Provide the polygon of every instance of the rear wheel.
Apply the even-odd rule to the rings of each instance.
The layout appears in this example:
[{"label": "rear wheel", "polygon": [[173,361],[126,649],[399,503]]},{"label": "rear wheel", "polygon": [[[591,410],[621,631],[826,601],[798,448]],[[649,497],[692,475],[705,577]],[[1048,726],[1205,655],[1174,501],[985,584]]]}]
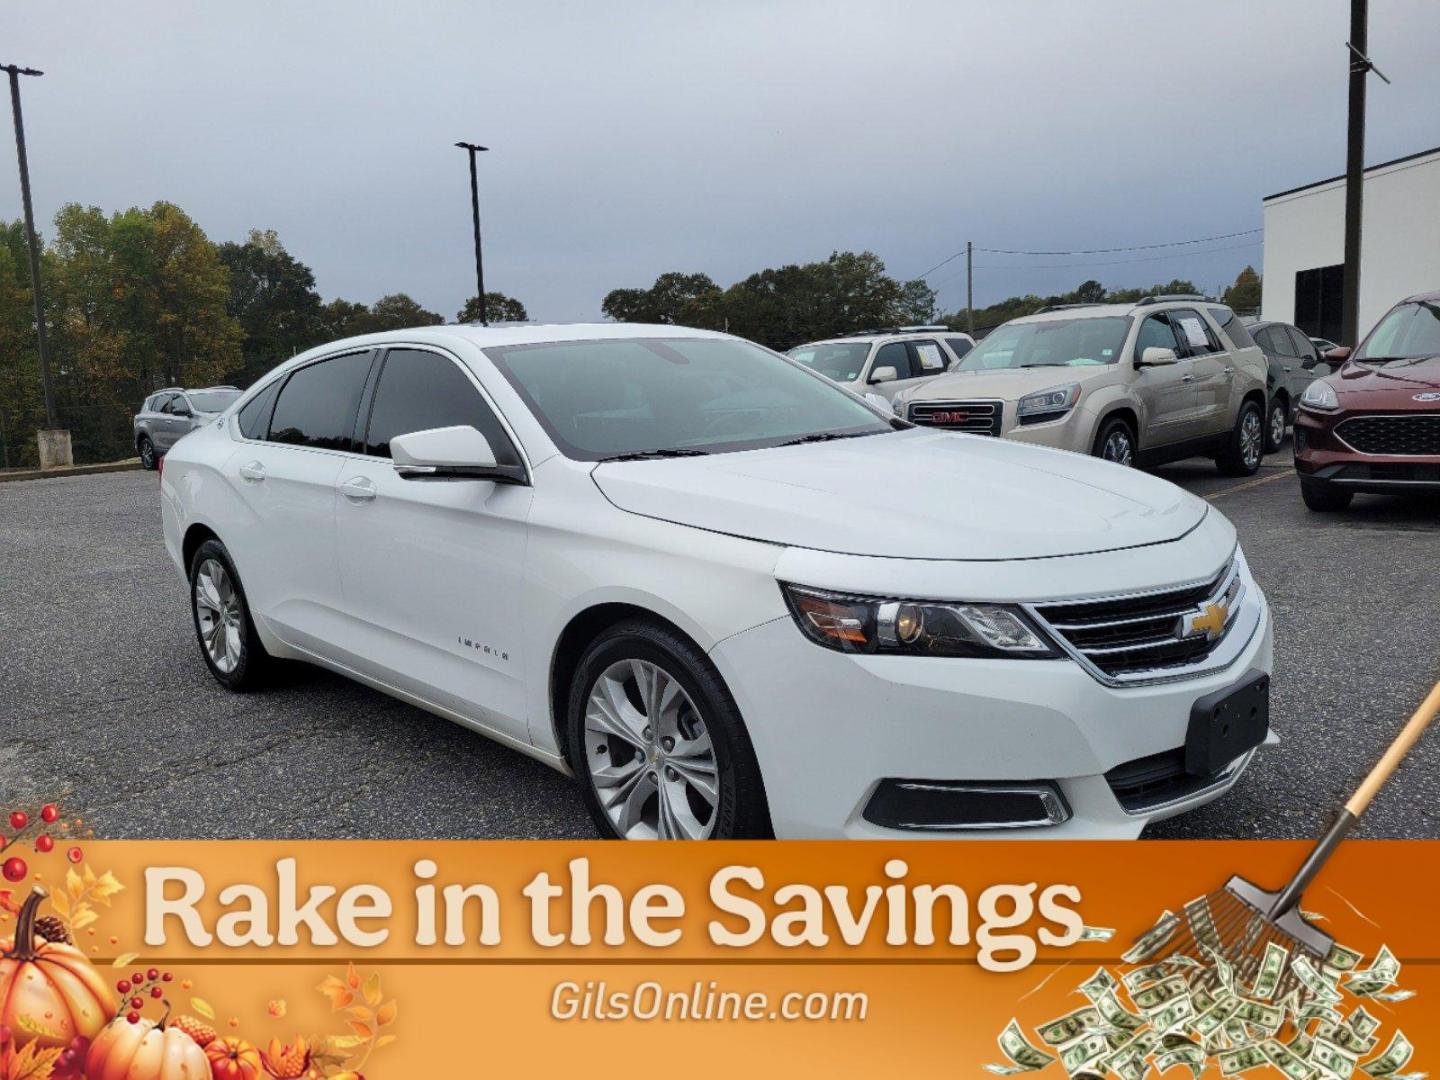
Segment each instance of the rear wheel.
[{"label": "rear wheel", "polygon": [[1301,492],[1304,503],[1310,510],[1318,512],[1334,512],[1346,509],[1352,501],[1354,493],[1325,482],[1301,477]]},{"label": "rear wheel", "polygon": [[1288,406],[1284,398],[1278,398],[1269,404],[1266,426],[1265,452],[1270,453],[1278,452],[1284,441],[1288,418]]},{"label": "rear wheel", "polygon": [[147,470],[154,470],[157,466],[158,458],[152,442],[148,436],[142,435],[138,441],[137,446],[142,467]]},{"label": "rear wheel", "polygon": [[605,837],[628,839],[734,839],[772,836],[765,794],[754,752],[736,705],[718,673],[699,649],[667,626],[631,619],[609,629],[585,650],[571,684],[567,733],[571,763],[582,786],[585,802],[598,829]]},{"label": "rear wheel", "polygon": [[1097,435],[1092,451],[1092,455],[1117,464],[1129,467],[1135,464],[1136,449],[1134,432],[1126,420],[1118,417],[1106,421]]},{"label": "rear wheel", "polygon": [[190,569],[193,620],[202,655],[213,676],[226,688],[235,691],[247,691],[261,684],[272,662],[256,632],[242,585],[224,545],[214,538],[200,545],[191,560]]},{"label": "rear wheel", "polygon": [[1230,476],[1247,476],[1255,474],[1259,470],[1263,457],[1265,437],[1261,406],[1253,399],[1243,403],[1225,448],[1216,459],[1217,466],[1222,474]]}]

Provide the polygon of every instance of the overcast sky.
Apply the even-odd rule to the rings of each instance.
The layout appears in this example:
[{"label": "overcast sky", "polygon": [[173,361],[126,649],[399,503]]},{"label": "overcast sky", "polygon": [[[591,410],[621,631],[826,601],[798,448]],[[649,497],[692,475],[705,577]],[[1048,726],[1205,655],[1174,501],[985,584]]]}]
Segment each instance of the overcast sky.
[{"label": "overcast sky", "polygon": [[[467,170],[457,138],[492,146],[481,159],[487,286],[520,297],[538,321],[594,319],[609,288],[648,285],[663,270],[705,271],[724,286],[762,267],[823,258],[835,249],[874,250],[898,278],[914,277],[964,246],[1071,251],[1148,244],[1259,228],[1262,196],[1344,171],[1347,0],[1213,0],[1207,3],[980,0],[480,2],[429,0],[234,0],[228,3],[8,0],[0,17],[5,60],[45,70],[23,87],[33,185],[42,226],[69,200],[115,210],[165,199],[181,205],[217,242],[269,227],[315,272],[322,295],[366,302],[400,290],[451,318],[474,287]],[[1368,160],[1381,161],[1440,144],[1440,21],[1435,0],[1370,0],[1370,52],[1395,85],[1371,81]],[[977,254],[976,303],[1025,291],[1056,292],[1091,276],[1116,287],[1186,276],[1212,289],[1261,256],[1257,236],[1242,236],[1144,262],[1152,253],[1030,258]],[[948,311],[964,303],[963,259],[930,275]],[[20,216],[13,165],[0,153],[0,216]]]}]

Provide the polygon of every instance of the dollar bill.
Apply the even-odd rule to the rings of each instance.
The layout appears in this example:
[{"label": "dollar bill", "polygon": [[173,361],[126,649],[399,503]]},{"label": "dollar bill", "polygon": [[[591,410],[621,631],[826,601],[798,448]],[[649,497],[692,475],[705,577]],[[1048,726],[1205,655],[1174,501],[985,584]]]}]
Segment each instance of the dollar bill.
[{"label": "dollar bill", "polygon": [[1288,1048],[1274,1039],[1268,1039],[1260,1045],[1266,1058],[1291,1080],[1306,1080],[1317,1075],[1317,1069]]},{"label": "dollar bill", "polygon": [[1131,994],[1131,998],[1135,1005],[1148,1015],[1182,995],[1188,995],[1188,984],[1182,976],[1176,975],[1167,978],[1153,985],[1145,987]]},{"label": "dollar bill", "polygon": [[1263,1001],[1269,1001],[1273,996],[1285,971],[1289,956],[1289,950],[1273,941],[1267,943],[1250,996]]},{"label": "dollar bill", "polygon": [[1145,1020],[1133,1014],[1122,1005],[1113,991],[1102,994],[1094,1000],[1095,1006],[1105,1023],[1124,1032],[1132,1032],[1144,1026]]},{"label": "dollar bill", "polygon": [[1342,996],[1338,990],[1316,970],[1307,956],[1296,956],[1291,963],[1291,970],[1307,991],[1311,994],[1313,999],[1328,1005],[1336,1004],[1342,1000]]},{"label": "dollar bill", "polygon": [[1323,962],[1324,966],[1343,972],[1355,969],[1363,958],[1363,954],[1359,951],[1348,948],[1336,942],[1331,947]]},{"label": "dollar bill", "polygon": [[1156,1068],[1161,1074],[1178,1065],[1185,1065],[1191,1070],[1192,1076],[1198,1078],[1206,1065],[1206,1056],[1204,1050],[1198,1046],[1192,1045],[1188,1047],[1177,1047],[1158,1056],[1155,1062]]},{"label": "dollar bill", "polygon": [[1261,1045],[1251,1045],[1221,1052],[1217,1057],[1222,1075],[1231,1076],[1268,1064],[1268,1059]]},{"label": "dollar bill", "polygon": [[1122,954],[1122,959],[1128,964],[1136,964],[1148,959],[1167,945],[1175,935],[1182,921],[1173,913],[1166,910],[1152,928],[1144,933],[1129,950]]},{"label": "dollar bill", "polygon": [[1114,937],[1115,929],[1103,927],[1083,926],[1079,941],[1097,941],[1104,942],[1109,941]]},{"label": "dollar bill", "polygon": [[1224,957],[1217,950],[1204,946],[1200,946],[1209,958],[1216,977],[1220,984],[1225,990],[1233,992],[1235,988],[1233,969]]},{"label": "dollar bill", "polygon": [[1196,1017],[1192,1029],[1198,1034],[1205,1038],[1222,1029],[1225,1023],[1232,1018],[1240,1006],[1240,1001],[1233,997],[1218,1003]]},{"label": "dollar bill", "polygon": [[1358,997],[1371,996],[1388,988],[1397,980],[1401,969],[1401,964],[1387,946],[1382,946],[1369,967],[1348,972],[1344,977],[1344,984],[1347,990]]},{"label": "dollar bill", "polygon": [[1031,1045],[1025,1038],[1017,1020],[1013,1018],[997,1038],[998,1045],[1011,1063],[1010,1065],[986,1064],[985,1069],[995,1075],[1010,1076],[1018,1073],[1039,1070],[1054,1061],[1055,1057]]},{"label": "dollar bill", "polygon": [[1239,1006],[1232,1019],[1256,1026],[1272,1034],[1280,1028],[1284,1021],[1284,1011],[1277,1006],[1247,999],[1240,999]]},{"label": "dollar bill", "polygon": [[1293,1052],[1303,1058],[1311,1058],[1315,1039],[1309,1034],[1301,1030],[1291,1038],[1285,1045]]},{"label": "dollar bill", "polygon": [[1344,1080],[1351,1076],[1356,1066],[1357,1057],[1329,1040],[1317,1037],[1313,1041],[1313,1045],[1310,1055],[1311,1060],[1326,1073]]},{"label": "dollar bill", "polygon": [[1192,932],[1197,942],[1212,949],[1219,949],[1221,943],[1209,907],[1207,898],[1203,897],[1186,905],[1185,912],[1190,922]]},{"label": "dollar bill", "polygon": [[1403,1033],[1397,1030],[1383,1053],[1370,1061],[1361,1064],[1360,1068],[1369,1075],[1375,1077],[1389,1076],[1405,1066],[1413,1055],[1413,1047]]},{"label": "dollar bill", "polygon": [[1358,1035],[1362,1037],[1370,1036],[1380,1027],[1381,1021],[1368,1012],[1362,1004],[1353,1010],[1345,1021],[1345,1026]]},{"label": "dollar bill", "polygon": [[1171,1002],[1151,1015],[1149,1020],[1153,1030],[1164,1032],[1172,1031],[1195,1017],[1195,1010],[1189,995],[1185,994]]},{"label": "dollar bill", "polygon": [[1093,1002],[1100,996],[1113,992],[1118,984],[1116,980],[1106,968],[1101,967],[1089,978],[1078,985],[1077,990]]},{"label": "dollar bill", "polygon": [[1088,1034],[1062,1050],[1060,1056],[1061,1063],[1065,1070],[1073,1076],[1112,1051],[1110,1045],[1104,1036],[1099,1034]]},{"label": "dollar bill", "polygon": [[1127,990],[1132,992],[1145,985],[1159,981],[1168,976],[1172,969],[1166,961],[1142,966],[1124,974],[1121,979]]},{"label": "dollar bill", "polygon": [[1415,996],[1415,991],[1403,989],[1399,989],[1391,991],[1381,991],[1366,995],[1373,1000],[1388,1003],[1395,1003],[1407,1000]]},{"label": "dollar bill", "polygon": [[1315,1034],[1332,1042],[1336,1045],[1357,1056],[1369,1052],[1379,1040],[1372,1034],[1361,1035],[1346,1024],[1322,1022],[1317,1028]]},{"label": "dollar bill", "polygon": [[1102,1026],[1100,1014],[1094,1006],[1086,1006],[1039,1026],[1036,1030],[1042,1041],[1051,1046],[1060,1046]]}]

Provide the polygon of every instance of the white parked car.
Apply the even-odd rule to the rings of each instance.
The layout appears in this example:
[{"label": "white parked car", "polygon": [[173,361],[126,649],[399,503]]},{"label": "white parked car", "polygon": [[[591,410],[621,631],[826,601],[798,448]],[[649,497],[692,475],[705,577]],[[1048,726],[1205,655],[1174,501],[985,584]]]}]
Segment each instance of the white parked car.
[{"label": "white parked car", "polygon": [[786,355],[861,395],[876,394],[893,402],[897,395],[924,385],[943,374],[974,348],[975,342],[969,335],[951,330],[944,326],[913,326],[861,333],[804,344],[788,350]]},{"label": "white parked car", "polygon": [[671,326],[437,327],[372,335],[315,349],[277,367],[221,419],[181,440],[165,459],[161,486],[165,543],[188,587],[198,642],[214,677],[233,690],[250,687],[274,657],[312,661],[469,727],[575,775],[599,830],[620,837],[802,837],[1024,834],[1057,837],[1135,837],[1146,822],[1212,800],[1232,785],[1266,736],[1271,616],[1226,519],[1206,502],[1136,470],[1050,449],[908,426],[787,358],[733,337]]}]

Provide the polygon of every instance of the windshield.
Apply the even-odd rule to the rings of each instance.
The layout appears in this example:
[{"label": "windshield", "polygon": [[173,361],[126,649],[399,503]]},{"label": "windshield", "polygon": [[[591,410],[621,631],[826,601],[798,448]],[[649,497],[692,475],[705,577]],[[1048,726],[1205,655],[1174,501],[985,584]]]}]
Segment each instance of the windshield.
[{"label": "windshield", "polygon": [[661,451],[717,452],[771,446],[810,436],[870,435],[893,430],[893,426],[849,393],[758,346],[736,339],[610,339],[497,347],[484,350],[568,458],[593,461],[622,455]]},{"label": "windshield", "polygon": [[859,379],[870,349],[870,343],[847,342],[802,345],[789,351],[787,355],[798,362],[834,380],[841,382],[851,382]]},{"label": "windshield", "polygon": [[1383,318],[1362,344],[1354,359],[1371,361],[1421,358],[1440,355],[1440,305],[1429,302],[1417,302],[1396,307]]},{"label": "windshield", "polygon": [[204,391],[189,391],[187,395],[195,412],[217,413],[224,410],[241,396],[241,391],[235,390],[208,390]]},{"label": "windshield", "polygon": [[1128,316],[1067,319],[1005,324],[993,331],[958,363],[954,371],[977,371],[1056,366],[1093,366],[1116,363],[1121,353],[1130,323]]}]

